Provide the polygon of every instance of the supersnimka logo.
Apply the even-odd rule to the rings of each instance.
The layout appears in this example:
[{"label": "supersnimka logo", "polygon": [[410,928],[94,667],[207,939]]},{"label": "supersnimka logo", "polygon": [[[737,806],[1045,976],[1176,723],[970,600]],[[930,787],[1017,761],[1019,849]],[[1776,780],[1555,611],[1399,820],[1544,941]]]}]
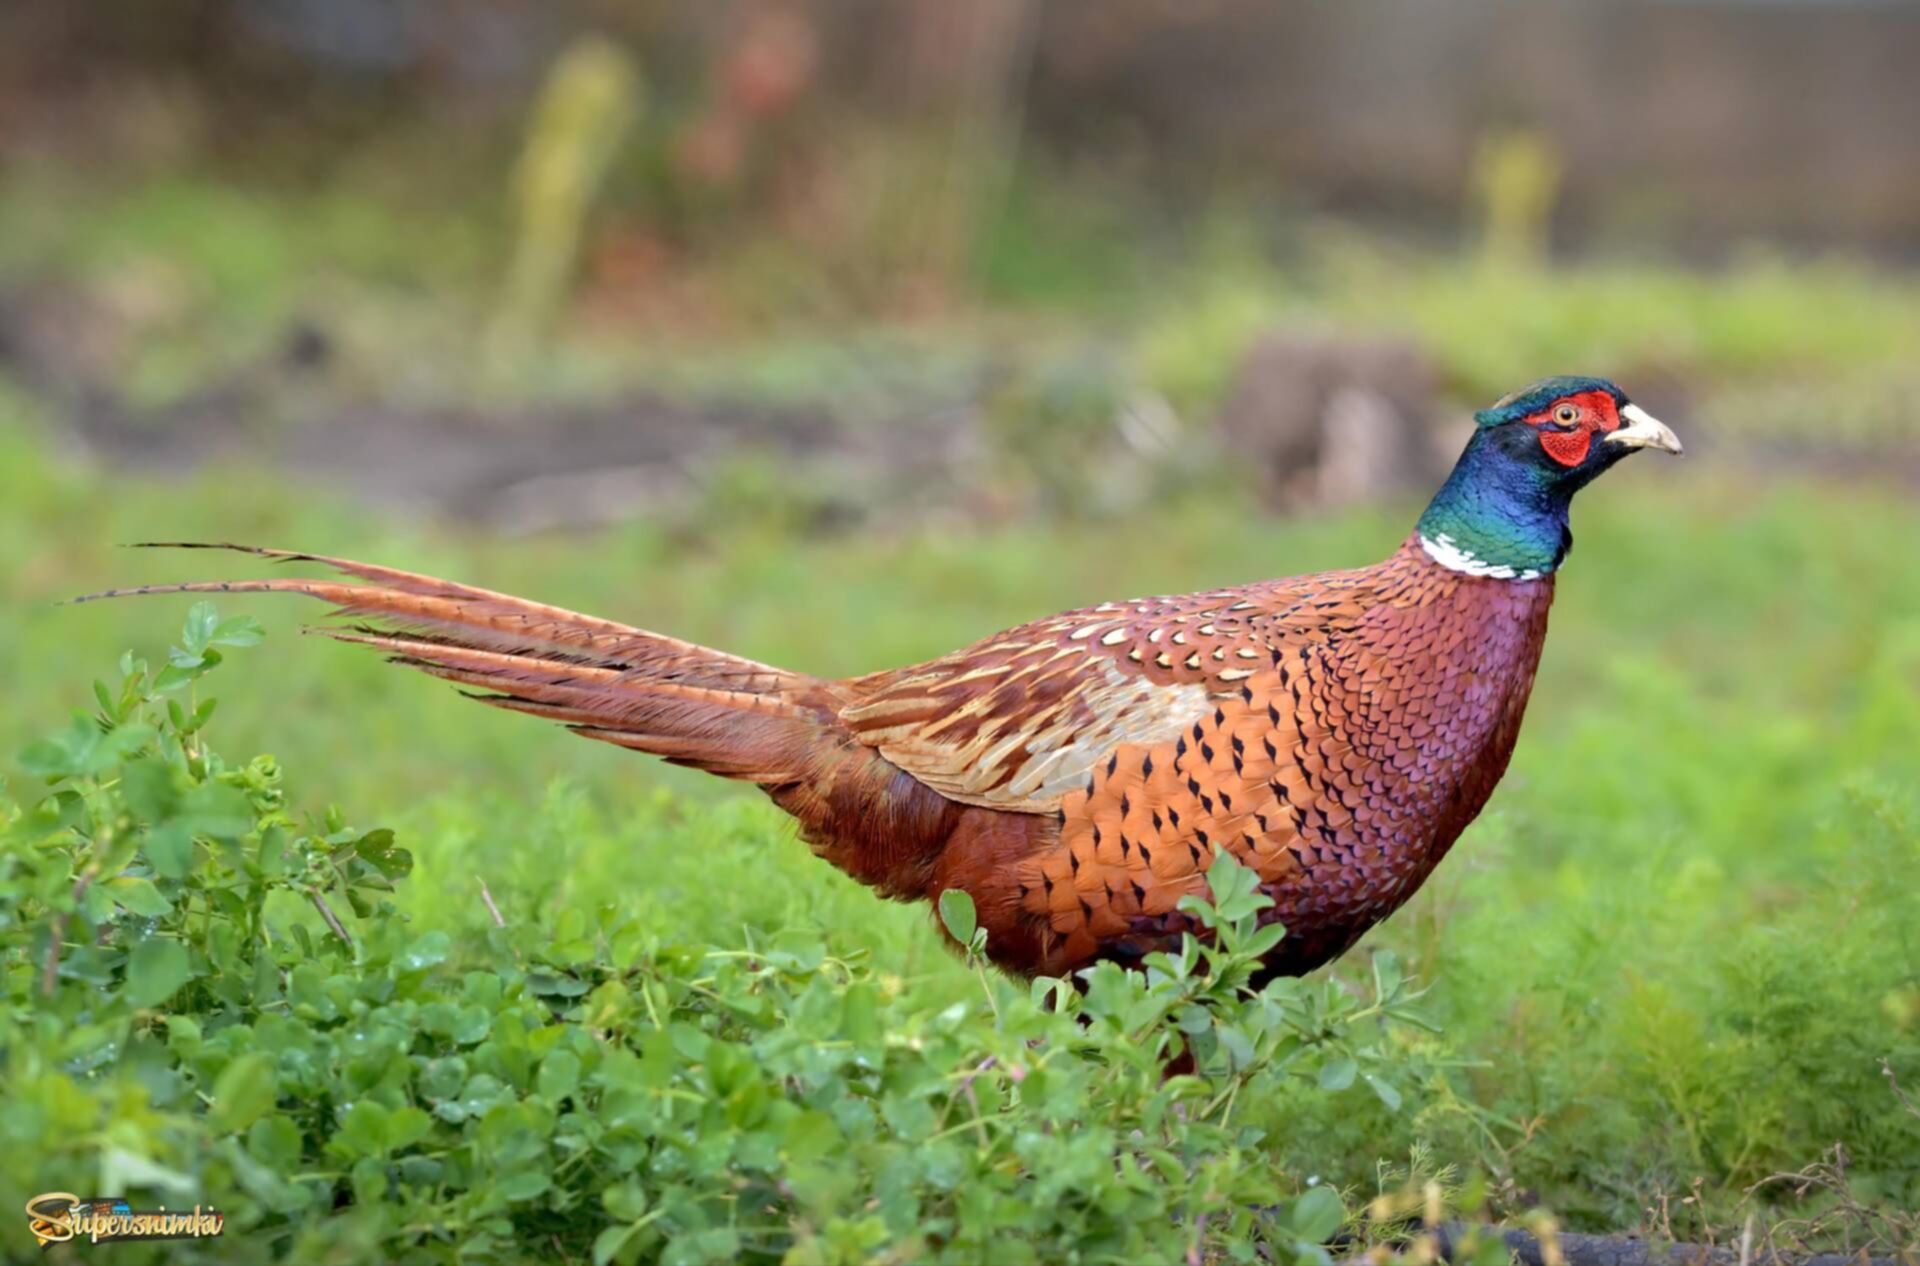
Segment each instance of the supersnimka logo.
[{"label": "supersnimka logo", "polygon": [[78,1240],[94,1243],[130,1240],[165,1240],[206,1238],[221,1235],[224,1229],[225,1214],[196,1205],[192,1210],[133,1210],[124,1198],[98,1197],[84,1199],[72,1193],[50,1192],[35,1197],[25,1204],[31,1232],[44,1250],[52,1244]]}]

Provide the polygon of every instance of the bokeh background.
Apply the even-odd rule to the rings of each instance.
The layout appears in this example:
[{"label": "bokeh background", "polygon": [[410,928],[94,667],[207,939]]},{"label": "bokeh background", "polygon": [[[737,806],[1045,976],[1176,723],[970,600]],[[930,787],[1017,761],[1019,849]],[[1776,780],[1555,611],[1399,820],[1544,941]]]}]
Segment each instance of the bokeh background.
[{"label": "bokeh background", "polygon": [[[1634,460],[1584,496],[1528,731],[1495,803],[1421,897],[1369,940],[1407,954],[1445,1024],[1416,1103],[1302,1099],[1301,1169],[1363,1181],[1383,1157],[1488,1174],[1499,1212],[1547,1203],[1581,1226],[1726,1233],[1753,1184],[1847,1144],[1857,1200],[1889,1217],[1920,1206],[1920,1120],[1901,1111],[1878,1061],[1920,1087],[1920,566],[1920,77],[1920,5],[1837,1],[1270,5],[1248,0],[547,0],[29,0],[0,7],[0,654],[8,669],[0,751],[54,727],[124,647],[160,656],[186,603],[52,607],[74,591],[197,574],[215,563],[117,550],[144,538],[246,539],[435,570],[828,674],[913,662],[1012,623],[1083,603],[1371,561],[1399,541],[1460,442],[1469,410],[1546,373],[1607,374],[1686,438],[1686,461]],[[298,801],[397,825],[421,859],[414,917],[458,929],[480,919],[475,873],[522,919],[618,899],[700,939],[803,922],[887,958],[906,987],[939,999],[969,989],[918,912],[881,907],[805,856],[757,799],[515,718],[490,716],[360,655],[292,638],[303,612],[254,603],[274,635],[223,675],[219,746],[281,755]]]}]

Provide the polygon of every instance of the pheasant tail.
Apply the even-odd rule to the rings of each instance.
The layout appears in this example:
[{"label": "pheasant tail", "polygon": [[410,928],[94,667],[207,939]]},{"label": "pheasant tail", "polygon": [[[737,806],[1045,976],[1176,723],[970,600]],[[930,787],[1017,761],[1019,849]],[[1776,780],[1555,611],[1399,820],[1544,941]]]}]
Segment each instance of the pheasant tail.
[{"label": "pheasant tail", "polygon": [[246,546],[155,543],[169,547],[227,549],[280,561],[319,563],[354,579],[348,581],[300,578],[183,583],[104,591],[75,601],[145,594],[188,593],[296,593],[328,602],[351,623],[318,627],[327,636],[385,651],[393,661],[460,685],[481,702],[561,722],[582,735],[664,757],[669,761],[775,789],[817,777],[823,745],[829,748],[838,722],[828,706],[830,687],[819,679],[622,624],[443,579],[332,557]]}]

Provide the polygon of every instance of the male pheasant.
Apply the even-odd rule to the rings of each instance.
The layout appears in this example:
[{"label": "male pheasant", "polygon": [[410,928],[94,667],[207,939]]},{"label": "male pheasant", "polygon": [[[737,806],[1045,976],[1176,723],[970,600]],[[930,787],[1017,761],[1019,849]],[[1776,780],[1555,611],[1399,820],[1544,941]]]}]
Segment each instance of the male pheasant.
[{"label": "male pheasant", "polygon": [[1506,768],[1535,676],[1574,493],[1635,448],[1681,452],[1676,435],[1603,379],[1558,377],[1533,385],[1476,414],[1477,428],[1412,536],[1379,564],[1193,594],[1104,604],[1029,623],[922,665],[829,681],[616,623],[436,578],[324,556],[232,546],[267,558],[324,563],[354,581],[291,578],[153,586],[93,596],[174,592],[293,592],[323,599],[356,622],[325,631],[476,691],[481,701],[564,723],[579,733],[759,786],[794,819],[817,854],[892,899],[931,899],[956,886],[972,895],[994,961],[1015,974],[1067,974],[1105,957],[1125,963],[1176,943],[1192,926],[1178,900],[1205,891],[1205,870],[1221,848],[1255,871],[1287,931],[1265,964],[1269,973],[1299,974],[1334,958],[1409,897],[1481,809]]}]

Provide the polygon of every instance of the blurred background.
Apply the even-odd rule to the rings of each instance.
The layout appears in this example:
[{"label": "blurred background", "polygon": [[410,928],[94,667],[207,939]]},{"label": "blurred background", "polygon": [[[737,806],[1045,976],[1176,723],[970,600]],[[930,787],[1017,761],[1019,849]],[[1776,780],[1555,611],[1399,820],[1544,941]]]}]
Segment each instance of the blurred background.
[{"label": "blurred background", "polygon": [[35,413],[49,442],[112,468],[155,474],[233,462],[285,468],[350,497],[520,533],[643,517],[686,522],[732,495],[816,527],[1131,511],[1232,466],[1272,509],[1295,510],[1426,486],[1450,458],[1461,413],[1546,372],[1609,373],[1727,460],[1913,479],[1920,222],[1919,85],[1905,69],[1920,45],[1920,6],[1842,1],[1273,6],[1244,0],[743,0],[697,5],[614,0],[155,0],[135,4],[12,4],[0,20],[0,369],[12,410]]},{"label": "blurred background", "polygon": [[[1846,1140],[1864,1202],[1920,1209],[1920,1122],[1897,1112],[1876,1059],[1919,1083],[1920,649],[1920,4],[1817,0],[1267,4],[1252,0],[13,0],[0,9],[0,599],[0,755],[51,727],[126,646],[160,657],[187,602],[51,607],[75,591],[214,572],[220,561],[121,552],[127,540],[235,539],[365,557],[461,577],[829,675],[909,663],[1060,608],[1375,561],[1400,541],[1460,445],[1469,411],[1549,373],[1606,374],[1685,437],[1686,461],[1634,460],[1585,495],[1526,734],[1496,801],[1417,900],[1366,942],[1404,951],[1448,1028],[1416,1111],[1303,1103],[1302,1164],[1357,1178],[1416,1144],[1491,1174],[1509,1212],[1543,1200],[1585,1227],[1644,1226],[1657,1205],[1683,1239],[1733,1225],[1744,1187]],[[879,907],[778,835],[777,814],[729,787],[469,705],[362,655],[285,636],[312,612],[254,602],[274,636],[221,677],[220,748],[282,756],[294,800],[396,825],[420,858],[416,917],[466,926],[478,870],[517,919],[617,894],[698,939],[811,921],[882,953],[912,987],[956,996],[969,987],[915,911]]]}]

